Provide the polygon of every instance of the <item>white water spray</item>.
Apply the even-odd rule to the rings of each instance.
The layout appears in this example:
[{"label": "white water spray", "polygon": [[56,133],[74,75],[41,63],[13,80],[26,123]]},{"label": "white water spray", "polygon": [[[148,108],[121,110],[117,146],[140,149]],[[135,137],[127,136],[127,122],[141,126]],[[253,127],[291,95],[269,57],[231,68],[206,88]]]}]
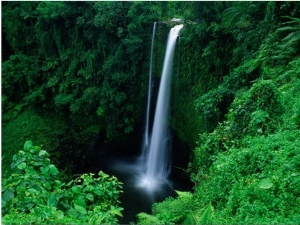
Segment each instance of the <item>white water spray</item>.
[{"label": "white water spray", "polygon": [[[175,47],[177,38],[181,29],[182,29],[183,25],[177,25],[170,30],[165,56],[161,80],[159,90],[157,102],[152,133],[148,152],[144,155],[146,155],[145,165],[142,165],[143,174],[140,180],[139,185],[151,191],[153,191],[158,188],[162,184],[167,183],[167,178],[170,172],[170,168],[169,157],[167,149],[168,145],[168,117],[170,94],[170,89],[172,69]],[[143,171],[144,167],[146,171]]]}]

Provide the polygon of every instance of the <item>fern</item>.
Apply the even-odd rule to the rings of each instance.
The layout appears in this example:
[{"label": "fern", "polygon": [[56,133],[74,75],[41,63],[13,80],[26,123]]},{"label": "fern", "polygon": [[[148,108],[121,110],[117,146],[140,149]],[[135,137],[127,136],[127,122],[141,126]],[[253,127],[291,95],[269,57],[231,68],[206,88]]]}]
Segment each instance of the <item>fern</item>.
[{"label": "fern", "polygon": [[267,39],[266,37],[266,42],[261,45],[258,58],[263,63],[262,67],[266,68],[266,66],[272,67],[280,65],[287,65],[295,57],[299,56],[300,38],[300,19],[288,16],[282,16],[290,21],[284,22],[282,27],[278,28],[275,32],[271,33]]},{"label": "fern", "polygon": [[137,217],[139,221],[139,224],[164,224],[163,222],[159,220],[156,216],[147,214],[147,213],[142,212],[138,214],[137,213]]},{"label": "fern", "polygon": [[212,219],[214,216],[214,209],[210,202],[206,207],[200,210],[191,212],[187,215],[186,219],[184,222],[184,224],[210,224],[212,223]]},{"label": "fern", "polygon": [[152,214],[150,215],[142,212],[137,215],[138,223],[141,224],[182,224],[186,220],[186,216],[191,212],[195,211],[195,203],[193,200],[193,194],[189,192],[176,191],[178,195],[178,198],[169,197],[162,202],[158,203],[154,203],[152,207]]},{"label": "fern", "polygon": [[176,191],[176,192],[179,196],[180,199],[184,199],[191,200],[191,199],[193,195],[191,192],[186,192]]},{"label": "fern", "polygon": [[199,219],[199,221],[197,221],[197,224],[206,224],[210,223],[214,213],[214,209],[212,205],[210,204],[212,203],[209,203],[205,210]]}]

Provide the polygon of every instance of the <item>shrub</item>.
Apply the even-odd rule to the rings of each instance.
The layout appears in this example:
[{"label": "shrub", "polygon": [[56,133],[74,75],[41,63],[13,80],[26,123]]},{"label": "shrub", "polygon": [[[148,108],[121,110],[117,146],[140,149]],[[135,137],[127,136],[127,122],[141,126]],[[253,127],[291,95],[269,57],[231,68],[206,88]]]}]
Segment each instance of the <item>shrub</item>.
[{"label": "shrub", "polygon": [[217,218],[215,219],[216,223],[224,223],[223,219],[229,223],[244,223],[248,224],[277,223],[298,223],[300,218],[298,214],[300,197],[300,181],[298,171],[300,167],[298,150],[300,147],[299,131],[286,131],[266,136],[249,137],[242,140],[239,148],[232,147],[225,152],[219,153],[209,170],[208,178],[202,181],[201,186],[196,186],[195,197],[198,198],[199,207],[203,207],[210,202],[211,202],[216,211]]},{"label": "shrub", "polygon": [[138,224],[209,224],[213,221],[214,213],[214,209],[211,204],[209,204],[203,208],[199,209],[195,198],[193,194],[189,192],[184,192],[176,191],[179,197],[176,198],[170,197],[162,202],[153,204],[152,209],[152,215],[144,213],[139,213],[137,216],[138,220]]},{"label": "shrub", "polygon": [[2,187],[2,220],[3,224],[45,224],[54,223],[90,224],[111,223],[116,224],[118,220],[116,216],[122,216],[121,212],[122,208],[119,207],[118,196],[121,192],[122,183],[118,182],[115,177],[111,177],[100,171],[97,177],[92,174],[84,174],[71,181],[67,184],[63,183],[57,179],[59,172],[54,165],[50,163],[49,154],[38,146],[34,146],[30,140],[25,142],[24,149],[14,156],[12,166],[13,172],[9,178],[3,180]]},{"label": "shrub", "polygon": [[268,134],[273,133],[282,122],[282,116],[284,109],[282,103],[282,98],[281,94],[275,85],[271,80],[261,80],[254,84],[249,91],[245,92],[241,95],[237,95],[232,105],[229,113],[227,117],[230,124],[230,131],[234,137],[239,137],[242,135],[250,134],[254,135],[259,134]]}]

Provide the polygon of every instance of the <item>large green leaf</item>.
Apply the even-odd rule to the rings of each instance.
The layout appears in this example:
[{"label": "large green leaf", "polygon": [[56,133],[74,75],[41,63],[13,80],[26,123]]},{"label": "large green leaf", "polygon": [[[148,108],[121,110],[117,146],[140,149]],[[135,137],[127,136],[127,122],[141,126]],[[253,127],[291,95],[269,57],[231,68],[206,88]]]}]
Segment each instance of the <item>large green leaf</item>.
[{"label": "large green leaf", "polygon": [[99,196],[102,196],[103,194],[103,192],[101,190],[95,189],[94,192],[95,193]]},{"label": "large green leaf", "polygon": [[268,189],[272,187],[273,185],[273,184],[270,178],[267,178],[263,179],[259,182],[258,187],[262,189]]},{"label": "large green leaf", "polygon": [[87,214],[87,212],[85,208],[79,205],[74,205],[75,209],[80,213],[83,214]]},{"label": "large green leaf", "polygon": [[49,165],[50,172],[53,176],[57,175],[59,173],[57,168],[52,164]]},{"label": "large green leaf", "polygon": [[176,193],[180,196],[178,197],[185,198],[192,198],[193,196],[191,192],[185,192],[177,191],[176,189]]},{"label": "large green leaf", "polygon": [[51,184],[49,182],[45,182],[44,184],[43,182],[43,186],[47,189],[51,189]]},{"label": "large green leaf", "polygon": [[47,157],[50,155],[46,152],[48,151],[42,150],[40,150],[39,155],[41,157]]},{"label": "large green leaf", "polygon": [[122,212],[121,214],[121,210],[123,210],[123,208],[116,208],[112,206],[110,211],[108,211],[112,214],[117,215],[121,217],[123,217]]},{"label": "large green leaf", "polygon": [[25,162],[21,162],[17,167],[18,169],[22,170],[26,168],[26,163]]},{"label": "large green leaf", "polygon": [[81,188],[80,187],[76,185],[77,186],[74,186],[71,188],[72,192],[77,194],[81,193]]},{"label": "large green leaf", "polygon": [[89,194],[85,194],[87,195],[85,196],[89,201],[93,202],[94,201],[94,197],[91,193],[87,193]]},{"label": "large green leaf", "polygon": [[33,145],[32,141],[28,140],[29,141],[26,141],[24,145],[24,149],[26,150],[32,147]]},{"label": "large green leaf", "polygon": [[7,192],[6,190],[2,196],[2,201],[7,201],[11,200],[14,196],[14,192],[9,190],[7,190]]},{"label": "large green leaf", "polygon": [[58,202],[55,194],[53,193],[52,193],[48,200],[48,205],[56,207],[57,203]]},{"label": "large green leaf", "polygon": [[77,211],[73,208],[72,208],[68,210],[68,213],[70,217],[76,218],[78,215]]},{"label": "large green leaf", "polygon": [[74,208],[79,212],[83,214],[87,214],[86,209],[86,204],[84,200],[85,199],[79,198],[75,200],[74,203]]}]

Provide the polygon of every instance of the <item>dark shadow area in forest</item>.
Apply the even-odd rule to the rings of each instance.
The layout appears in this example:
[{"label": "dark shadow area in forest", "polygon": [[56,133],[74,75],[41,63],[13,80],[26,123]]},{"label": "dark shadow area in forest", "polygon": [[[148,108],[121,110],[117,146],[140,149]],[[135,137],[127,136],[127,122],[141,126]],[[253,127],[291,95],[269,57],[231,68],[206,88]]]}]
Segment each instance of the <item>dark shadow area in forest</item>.
[{"label": "dark shadow area in forest", "polygon": [[[170,196],[175,197],[176,193],[175,190],[184,191],[191,191],[192,185],[189,176],[186,170],[190,155],[190,150],[189,146],[178,139],[175,134],[172,134],[172,157],[171,155],[172,169],[168,180],[170,184],[163,185],[163,187],[154,194],[149,194],[142,188],[137,186],[137,172],[134,166],[136,159],[140,153],[141,147],[142,133],[135,133],[131,138],[118,143],[114,142],[98,142],[95,148],[85,152],[85,156],[80,158],[80,159],[77,163],[77,168],[75,173],[96,173],[101,170],[108,174],[116,176],[119,181],[123,182],[123,192],[120,197],[121,207],[123,207],[123,218],[119,218],[119,222],[122,224],[128,224],[136,221],[136,215],[141,212],[151,213],[151,207],[154,202],[159,202]],[[140,136],[140,140],[136,138]],[[118,167],[114,166],[118,163]]]}]

